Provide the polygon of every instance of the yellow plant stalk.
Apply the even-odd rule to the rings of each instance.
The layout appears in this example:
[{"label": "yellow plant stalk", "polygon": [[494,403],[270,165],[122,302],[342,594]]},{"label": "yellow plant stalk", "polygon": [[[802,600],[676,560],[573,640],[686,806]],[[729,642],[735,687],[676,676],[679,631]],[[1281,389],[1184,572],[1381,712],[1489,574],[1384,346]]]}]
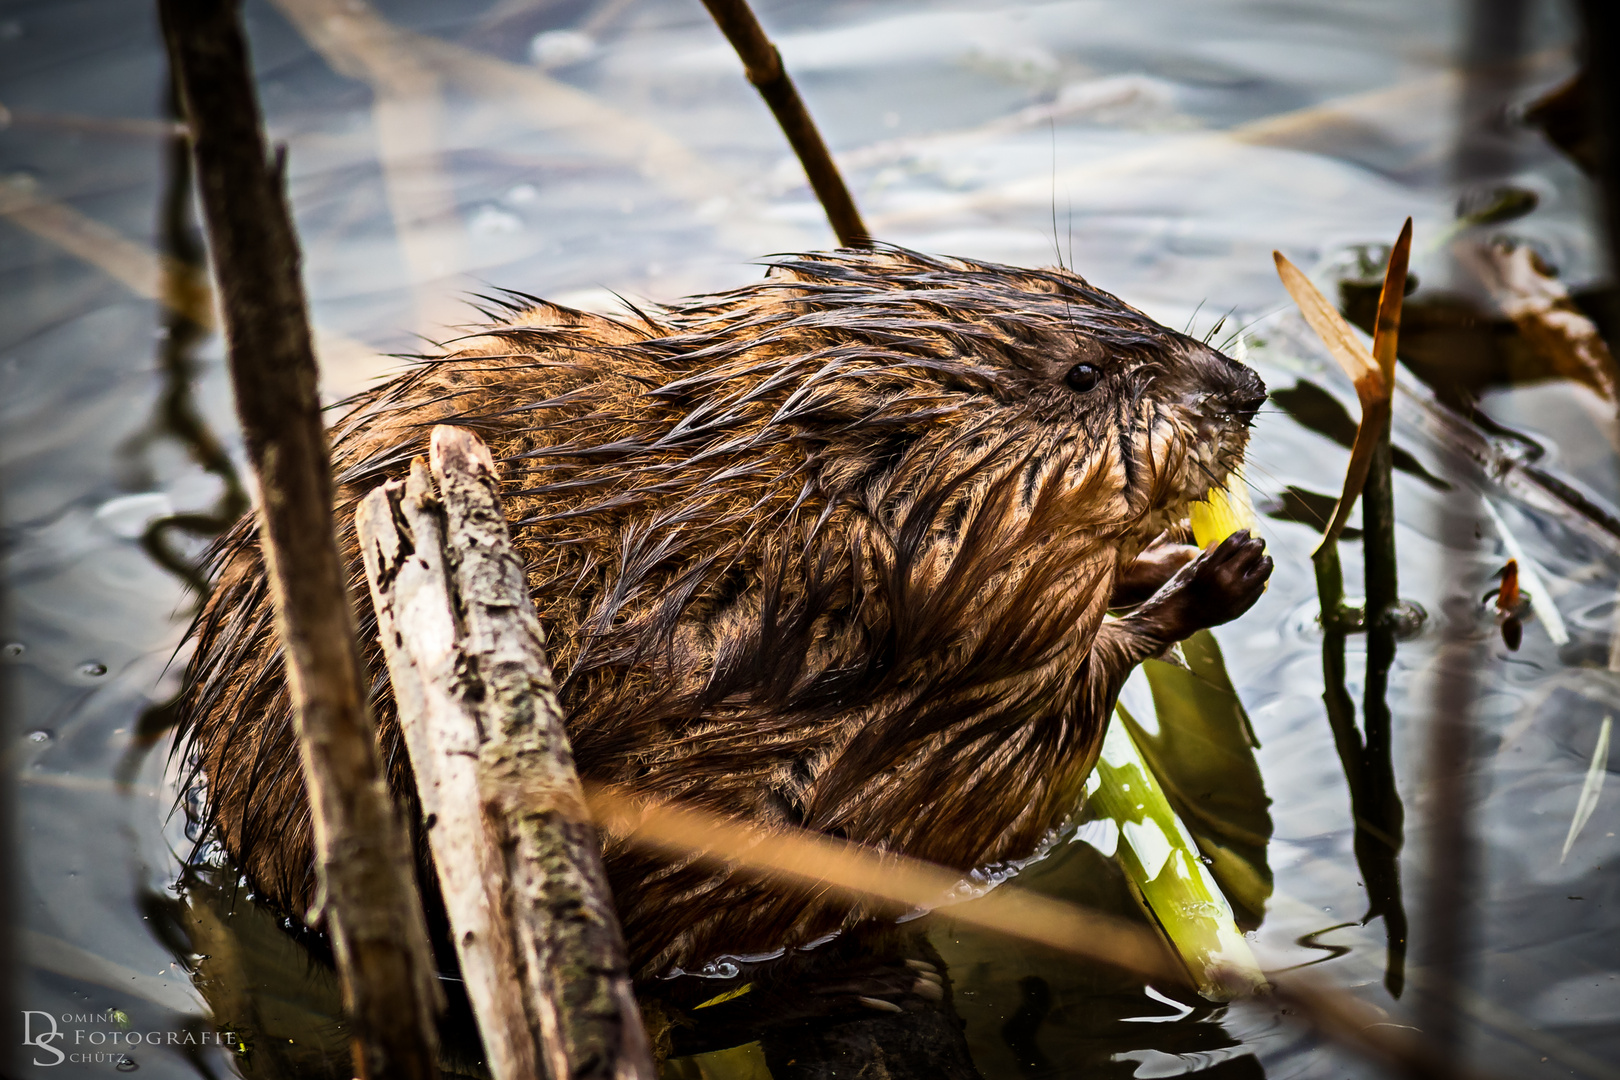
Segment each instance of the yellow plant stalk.
[{"label": "yellow plant stalk", "polygon": [[1238,531],[1246,529],[1252,533],[1256,532],[1256,521],[1246,481],[1240,470],[1233,470],[1228,476],[1224,487],[1212,488],[1205,499],[1190,506],[1189,520],[1197,546],[1206,548],[1211,544],[1221,542]]},{"label": "yellow plant stalk", "polygon": [[1110,724],[1098,764],[1086,784],[1088,810],[1093,817],[1112,821],[1118,830],[1117,856],[1135,890],[1171,942],[1201,995],[1210,1000],[1226,1001],[1266,991],[1268,985],[1243,934],[1236,925],[1230,905],[1201,858],[1194,837],[1175,813],[1132,740],[1123,722]]},{"label": "yellow plant stalk", "polygon": [[757,1040],[743,1045],[666,1061],[662,1075],[665,1080],[773,1080],[766,1060],[762,1044]]}]

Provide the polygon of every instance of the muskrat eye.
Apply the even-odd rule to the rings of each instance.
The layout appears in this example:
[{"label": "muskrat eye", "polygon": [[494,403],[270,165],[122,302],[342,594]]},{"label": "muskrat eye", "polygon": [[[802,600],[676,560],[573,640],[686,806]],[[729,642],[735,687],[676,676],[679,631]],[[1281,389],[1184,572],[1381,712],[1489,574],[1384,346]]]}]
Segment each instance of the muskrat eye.
[{"label": "muskrat eye", "polygon": [[1101,380],[1101,373],[1098,368],[1088,363],[1077,363],[1067,373],[1064,380],[1067,386],[1076,392],[1085,393],[1095,388]]}]

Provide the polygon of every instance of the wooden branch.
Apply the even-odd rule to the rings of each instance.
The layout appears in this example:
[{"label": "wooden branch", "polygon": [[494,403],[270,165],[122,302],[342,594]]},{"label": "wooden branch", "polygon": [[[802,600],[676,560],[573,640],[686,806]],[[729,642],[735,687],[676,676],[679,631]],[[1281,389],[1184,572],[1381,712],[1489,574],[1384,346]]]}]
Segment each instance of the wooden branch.
[{"label": "wooden branch", "polygon": [[748,80],[754,85],[772,111],[802,165],[842,247],[870,248],[873,242],[850,193],[808,111],[784,67],[778,50],[768,39],[746,0],[703,0],[706,7],[743,62]]},{"label": "wooden branch", "polygon": [[379,765],[375,736],[364,693],[347,585],[334,534],[332,474],[317,393],[318,377],[298,270],[300,256],[277,165],[268,162],[237,3],[232,0],[159,0],[169,54],[189,120],[205,217],[222,302],[236,406],[261,493],[260,531],[293,697],[295,724],[314,825],[320,898],[310,918],[325,914],[353,1032],[356,1068],[362,1077],[425,1080],[438,1076],[435,1013],[442,1007],[420,902],[416,895],[409,844]]},{"label": "wooden branch", "polygon": [[584,801],[521,564],[511,549],[489,452],[476,435],[440,426],[432,436],[432,469],[441,501],[434,501],[420,460],[405,483],[389,484],[369,495],[356,516],[384,645],[462,966],[496,1080],[536,1075],[536,1059],[551,1077],[653,1080],[650,1052],[631,988],[623,942]]},{"label": "wooden branch", "polygon": [[521,981],[499,890],[488,887],[503,874],[501,854],[487,839],[480,809],[478,755],[480,740],[475,722],[454,697],[457,631],[444,552],[443,512],[433,494],[426,464],[417,458],[406,481],[389,483],[372,491],[356,511],[356,526],[400,721],[410,759],[442,895],[450,918],[462,976],[484,1044],[486,1061],[494,1080],[524,1080],[538,1076],[538,1051],[522,995],[511,992]]}]

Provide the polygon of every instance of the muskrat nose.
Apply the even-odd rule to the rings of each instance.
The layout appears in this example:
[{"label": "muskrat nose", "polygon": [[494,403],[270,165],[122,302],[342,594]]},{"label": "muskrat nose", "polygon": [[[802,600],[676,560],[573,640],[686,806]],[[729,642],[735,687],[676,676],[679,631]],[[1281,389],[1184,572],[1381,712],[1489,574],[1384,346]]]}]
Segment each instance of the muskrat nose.
[{"label": "muskrat nose", "polygon": [[1252,369],[1212,349],[1205,348],[1196,358],[1196,369],[1200,374],[1207,401],[1225,415],[1247,422],[1254,416],[1266,399],[1266,388],[1264,383]]},{"label": "muskrat nose", "polygon": [[1222,399],[1232,413],[1239,415],[1246,420],[1252,418],[1267,399],[1267,390],[1264,383],[1254,371],[1234,361],[1231,366],[1235,369],[1234,385],[1221,394]]}]

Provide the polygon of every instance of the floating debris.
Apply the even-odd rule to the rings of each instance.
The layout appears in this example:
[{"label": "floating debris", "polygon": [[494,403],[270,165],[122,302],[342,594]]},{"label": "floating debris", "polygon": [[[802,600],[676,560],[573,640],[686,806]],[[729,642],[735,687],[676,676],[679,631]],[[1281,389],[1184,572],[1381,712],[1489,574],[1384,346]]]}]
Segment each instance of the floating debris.
[{"label": "floating debris", "polygon": [[1606,715],[1602,722],[1591,762],[1588,769],[1560,858],[1560,864],[1566,860],[1573,844],[1592,815],[1599,800],[1607,770],[1612,721],[1612,717]]},{"label": "floating debris", "polygon": [[[1489,498],[1482,500],[1484,507],[1504,545],[1512,563],[1516,565],[1517,589],[1528,597],[1532,610],[1545,628],[1549,638],[1555,646],[1564,646],[1570,641],[1566,626],[1534,561],[1528,557]],[[1519,602],[1516,598],[1505,610],[1510,613],[1517,608]],[[1502,601],[1499,592],[1498,604],[1501,609]]]}]

